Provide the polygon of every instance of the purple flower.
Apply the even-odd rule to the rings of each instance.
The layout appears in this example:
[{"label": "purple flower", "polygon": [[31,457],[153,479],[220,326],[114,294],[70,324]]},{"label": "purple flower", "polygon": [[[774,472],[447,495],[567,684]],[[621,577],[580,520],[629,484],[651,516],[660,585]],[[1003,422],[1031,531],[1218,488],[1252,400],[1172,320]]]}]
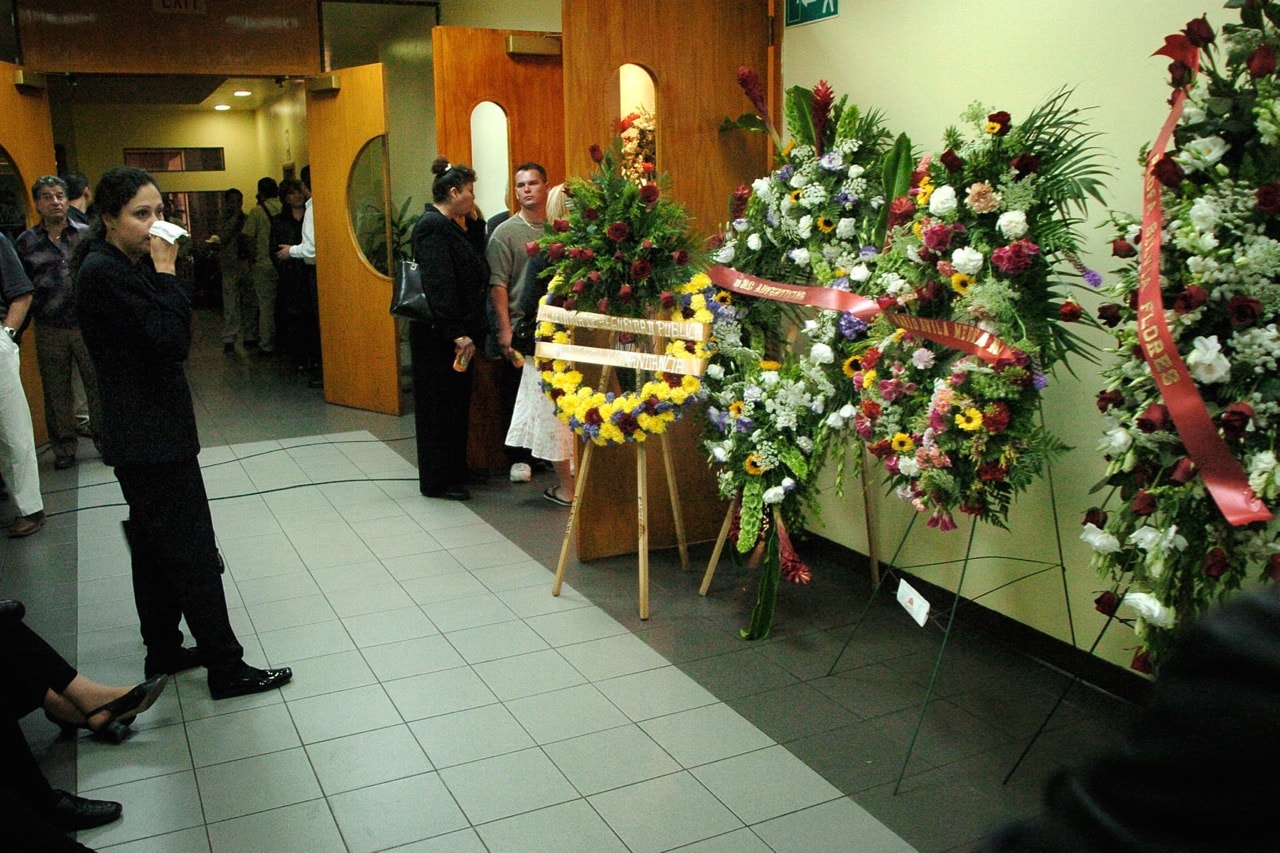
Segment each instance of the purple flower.
[{"label": "purple flower", "polygon": [[754,422],[746,418],[739,418],[736,423],[736,429],[739,433],[748,434],[755,429]]},{"label": "purple flower", "polygon": [[1086,269],[1083,275],[1083,279],[1086,284],[1092,287],[1098,287],[1102,284],[1103,280],[1102,274],[1095,270],[1091,269]]},{"label": "purple flower", "polygon": [[859,251],[860,256],[865,260],[866,259],[877,257],[880,253],[876,246],[868,245],[862,247]]},{"label": "purple flower", "polygon": [[824,168],[833,171],[841,170],[844,166],[842,155],[837,151],[830,151],[819,157],[819,164]]},{"label": "purple flower", "polygon": [[776,179],[781,182],[788,182],[794,172],[794,167],[790,164],[785,164],[776,174]]},{"label": "purple flower", "polygon": [[1049,385],[1047,378],[1044,373],[1036,369],[1033,373],[1033,385],[1036,389],[1041,390],[1045,389]]},{"label": "purple flower", "polygon": [[839,204],[848,207],[854,206],[858,200],[856,196],[849,192],[842,189],[835,197],[835,201]]},{"label": "purple flower", "polygon": [[868,327],[867,323],[859,318],[854,314],[850,312],[846,312],[841,315],[838,322],[838,327],[841,334],[848,340],[854,340],[866,333]]}]

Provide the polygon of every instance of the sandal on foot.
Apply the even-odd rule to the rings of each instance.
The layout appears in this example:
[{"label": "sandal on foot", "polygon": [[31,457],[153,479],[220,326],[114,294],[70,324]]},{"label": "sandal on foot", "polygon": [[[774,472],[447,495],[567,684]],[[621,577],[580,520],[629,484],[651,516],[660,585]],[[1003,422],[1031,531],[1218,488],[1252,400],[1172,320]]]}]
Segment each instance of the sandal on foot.
[{"label": "sandal on foot", "polygon": [[572,499],[567,500],[559,496],[558,487],[549,487],[543,491],[542,496],[549,501],[561,507],[572,507]]}]

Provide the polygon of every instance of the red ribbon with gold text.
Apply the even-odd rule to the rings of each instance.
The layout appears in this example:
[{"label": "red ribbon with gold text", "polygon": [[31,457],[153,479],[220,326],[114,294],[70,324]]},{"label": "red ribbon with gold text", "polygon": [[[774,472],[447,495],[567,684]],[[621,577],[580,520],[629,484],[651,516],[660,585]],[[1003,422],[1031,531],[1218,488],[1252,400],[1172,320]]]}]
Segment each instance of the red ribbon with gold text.
[{"label": "red ribbon with gold text", "polygon": [[[1160,286],[1160,258],[1162,227],[1162,200],[1161,185],[1154,175],[1155,166],[1161,160],[1183,110],[1186,92],[1181,88],[1174,91],[1170,113],[1148,154],[1144,178],[1144,209],[1141,235],[1137,321],[1139,341],[1153,378],[1167,406],[1179,437],[1199,470],[1206,487],[1229,524],[1239,526],[1258,521],[1270,521],[1273,516],[1254,492],[1240,463],[1229,450],[1214,424],[1167,327]],[[1166,37],[1166,46],[1152,55],[1164,55],[1185,63],[1194,71],[1199,68],[1199,52],[1183,35]]]},{"label": "red ribbon with gold text", "polygon": [[878,303],[855,293],[832,288],[780,283],[745,273],[723,266],[714,266],[707,273],[716,286],[735,293],[853,314],[865,322],[869,322],[878,315],[882,315],[893,324],[917,336],[975,356],[992,365],[1014,363],[1014,349],[997,337],[976,326],[949,321],[884,311]]}]

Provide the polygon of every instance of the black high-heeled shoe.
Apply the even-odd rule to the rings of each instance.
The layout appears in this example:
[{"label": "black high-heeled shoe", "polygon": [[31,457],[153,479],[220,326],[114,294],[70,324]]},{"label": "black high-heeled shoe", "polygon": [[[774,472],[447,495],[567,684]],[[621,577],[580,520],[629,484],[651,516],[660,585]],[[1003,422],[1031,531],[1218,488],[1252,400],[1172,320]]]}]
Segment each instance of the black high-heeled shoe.
[{"label": "black high-heeled shoe", "polygon": [[80,730],[85,730],[90,732],[94,738],[114,745],[118,745],[128,738],[132,732],[128,724],[113,720],[96,729],[89,725],[87,721],[70,721],[57,717],[46,708],[43,713],[49,721],[60,728],[62,736],[69,738],[75,737]]}]

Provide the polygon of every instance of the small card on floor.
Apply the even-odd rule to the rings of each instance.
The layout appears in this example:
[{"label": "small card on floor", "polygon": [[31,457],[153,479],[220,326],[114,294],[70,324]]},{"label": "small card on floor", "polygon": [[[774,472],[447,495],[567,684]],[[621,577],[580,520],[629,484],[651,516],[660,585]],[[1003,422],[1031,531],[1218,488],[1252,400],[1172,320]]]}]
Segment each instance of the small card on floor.
[{"label": "small card on floor", "polygon": [[905,580],[901,580],[897,593],[897,600],[919,625],[923,628],[928,617],[930,609],[929,603],[912,587]]}]

